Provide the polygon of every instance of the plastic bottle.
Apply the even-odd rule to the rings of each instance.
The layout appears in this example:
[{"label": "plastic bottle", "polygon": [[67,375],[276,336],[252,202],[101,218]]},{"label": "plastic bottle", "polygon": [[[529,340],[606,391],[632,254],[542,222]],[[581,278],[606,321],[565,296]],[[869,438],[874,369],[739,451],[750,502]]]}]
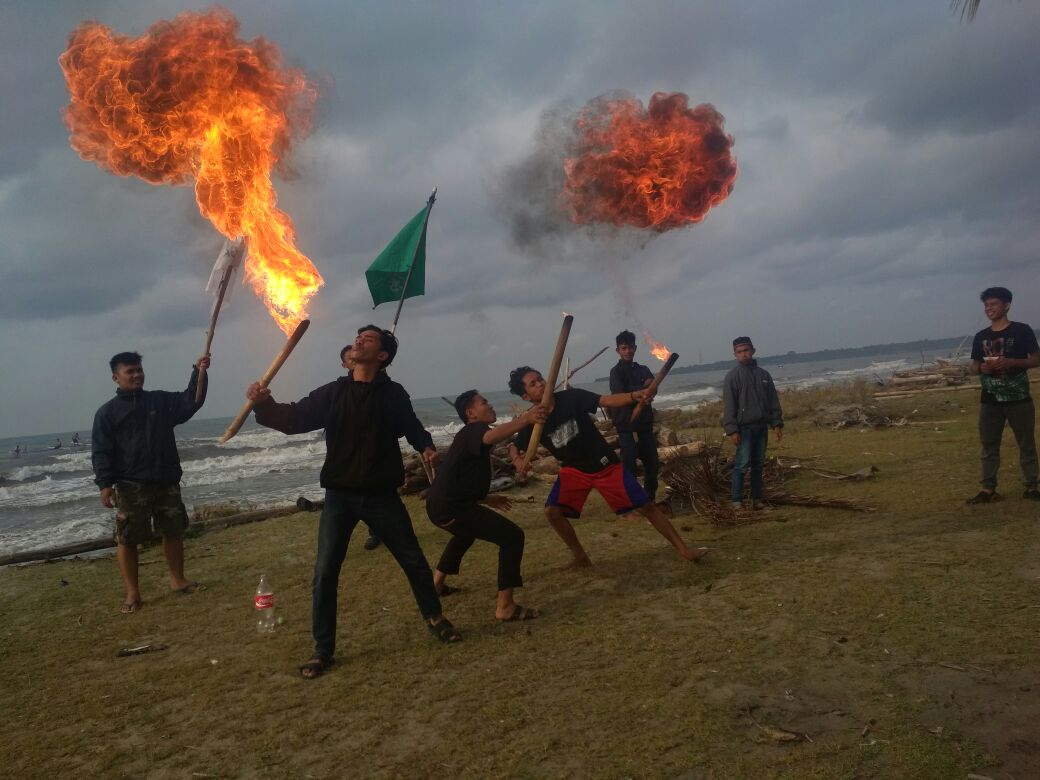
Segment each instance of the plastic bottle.
[{"label": "plastic bottle", "polygon": [[257,633],[271,633],[275,630],[274,603],[273,591],[268,583],[265,575],[262,575],[255,594],[254,603],[257,615]]}]

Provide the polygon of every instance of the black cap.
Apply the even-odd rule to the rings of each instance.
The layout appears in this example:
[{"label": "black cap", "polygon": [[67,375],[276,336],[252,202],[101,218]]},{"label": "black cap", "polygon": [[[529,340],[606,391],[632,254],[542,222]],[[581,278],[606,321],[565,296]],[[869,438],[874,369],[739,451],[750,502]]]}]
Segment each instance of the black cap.
[{"label": "black cap", "polygon": [[463,423],[467,423],[466,410],[478,392],[475,388],[464,392],[457,397],[454,402],[454,406],[459,416]]},{"label": "black cap", "polygon": [[738,346],[745,344],[753,346],[751,338],[746,336],[741,336],[734,339],[732,343],[734,351]]}]

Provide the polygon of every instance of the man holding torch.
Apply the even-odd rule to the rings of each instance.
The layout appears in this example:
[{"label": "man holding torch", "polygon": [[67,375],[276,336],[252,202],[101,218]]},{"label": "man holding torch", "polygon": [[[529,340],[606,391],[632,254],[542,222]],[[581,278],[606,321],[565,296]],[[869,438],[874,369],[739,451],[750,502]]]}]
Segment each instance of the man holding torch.
[{"label": "man holding torch", "polygon": [[[623,467],[635,476],[637,458],[642,461],[644,470],[644,489],[652,502],[655,498],[658,482],[658,472],[659,466],[656,441],[653,429],[653,410],[647,407],[643,413],[634,419],[632,413],[637,403],[633,403],[623,407],[611,409],[610,416],[618,433]],[[620,361],[610,370],[609,383],[611,393],[627,393],[648,388],[655,378],[650,369],[634,361],[636,350],[636,337],[631,331],[624,330],[616,336],[616,350]]]},{"label": "man holding torch", "polygon": [[[571,389],[554,393],[545,426],[543,444],[561,463],[560,473],[547,498],[545,508],[546,518],[574,555],[572,567],[590,566],[592,562],[578,539],[570,520],[578,518],[589,493],[595,488],[616,514],[623,515],[635,510],[647,518],[656,530],[670,542],[687,561],[696,561],[707,552],[707,548],[688,548],[664,513],[650,499],[633,475],[622,466],[615,451],[607,443],[590,418],[600,407],[612,409],[651,399],[650,391],[642,390],[601,396],[587,390]],[[547,384],[541,373],[527,365],[511,371],[509,385],[510,392],[532,403],[541,403]],[[519,473],[526,469],[521,454],[529,447],[533,426],[528,426],[519,432],[516,442],[510,444],[509,453]]]},{"label": "man holding torch", "polygon": [[318,388],[296,403],[275,403],[269,389],[256,382],[247,389],[247,398],[254,402],[257,423],[290,435],[325,428],[327,452],[319,481],[326,491],[319,527],[313,581],[312,630],[315,646],[312,658],[300,667],[303,678],[317,678],[332,665],[335,651],[338,581],[350,537],[359,520],[363,520],[386,546],[405,573],[421,613],[431,631],[443,642],[458,642],[462,637],[442,614],[431,571],[414,532],[408,513],[397,491],[405,477],[398,440],[402,436],[431,464],[437,459],[432,439],[416,416],[406,390],[387,376],[385,369],[396,355],[398,344],[392,333],[369,324],[359,329],[350,352],[354,365],[350,374]]}]

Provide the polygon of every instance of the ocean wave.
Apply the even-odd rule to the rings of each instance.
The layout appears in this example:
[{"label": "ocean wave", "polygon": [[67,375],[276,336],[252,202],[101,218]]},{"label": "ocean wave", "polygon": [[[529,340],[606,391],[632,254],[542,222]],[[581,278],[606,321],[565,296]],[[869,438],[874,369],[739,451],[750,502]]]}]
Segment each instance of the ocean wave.
[{"label": "ocean wave", "polygon": [[42,480],[0,487],[0,508],[18,509],[23,508],[35,508],[85,499],[96,495],[97,489],[89,476],[56,480],[47,474]]},{"label": "ocean wave", "polygon": [[[271,449],[284,447],[287,443],[312,442],[324,443],[323,432],[321,430],[290,436],[275,430],[260,428],[239,433],[226,443],[219,445],[222,449],[232,450],[249,449]],[[214,438],[191,439],[188,444],[214,444]]]},{"label": "ocean wave", "polygon": [[680,402],[695,398],[706,399],[713,399],[720,396],[720,389],[709,386],[705,386],[696,388],[672,393],[660,394],[654,399],[654,404],[661,408],[667,405],[678,405]]},{"label": "ocean wave", "polygon": [[10,553],[49,548],[60,545],[90,540],[112,534],[113,526],[111,510],[103,510],[95,513],[83,515],[44,527],[9,529],[0,533],[0,547]]}]

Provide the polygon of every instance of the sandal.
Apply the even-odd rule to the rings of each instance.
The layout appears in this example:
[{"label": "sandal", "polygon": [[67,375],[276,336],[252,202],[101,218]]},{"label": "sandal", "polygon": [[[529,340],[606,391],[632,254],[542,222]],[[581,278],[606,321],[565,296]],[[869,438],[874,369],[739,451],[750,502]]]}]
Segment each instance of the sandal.
[{"label": "sandal", "polygon": [[175,592],[181,595],[190,595],[201,591],[206,590],[206,586],[196,581],[194,581],[189,583],[181,588],[175,589]]},{"label": "sandal", "polygon": [[427,625],[430,631],[443,643],[454,643],[462,640],[462,636],[447,618],[443,618],[435,624],[427,621]]},{"label": "sandal", "polygon": [[307,662],[298,667],[301,675],[304,679],[314,679],[320,676],[326,671],[333,666],[335,662],[333,658],[327,658],[316,655]]},{"label": "sandal", "polygon": [[985,504],[999,501],[1003,498],[995,492],[990,492],[981,490],[976,495],[971,498],[966,500],[966,504]]},{"label": "sandal", "polygon": [[1035,488],[1030,488],[1024,491],[1023,498],[1030,500],[1036,501],[1040,501],[1040,490],[1034,487]]},{"label": "sandal", "polygon": [[537,609],[516,605],[512,614],[507,618],[497,618],[501,622],[511,622],[532,620],[541,616],[541,612]]},{"label": "sandal", "polygon": [[440,597],[445,597],[450,596],[459,592],[463,589],[462,588],[456,587],[451,586],[443,583],[437,591],[437,595]]},{"label": "sandal", "polygon": [[132,602],[122,604],[120,608],[120,614],[129,614],[134,613],[140,609],[143,603],[140,599]]}]

